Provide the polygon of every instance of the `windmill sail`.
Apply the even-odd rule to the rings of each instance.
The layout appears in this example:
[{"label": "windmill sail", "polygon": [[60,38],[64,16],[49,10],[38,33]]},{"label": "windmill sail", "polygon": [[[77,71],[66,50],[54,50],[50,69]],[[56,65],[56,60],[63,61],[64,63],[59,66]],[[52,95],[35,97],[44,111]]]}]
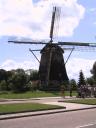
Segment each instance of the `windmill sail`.
[{"label": "windmill sail", "polygon": [[96,43],[85,43],[81,42],[83,43],[79,42],[58,42],[58,45],[64,45],[77,46],[83,46],[96,47]]},{"label": "windmill sail", "polygon": [[12,40],[8,41],[9,43],[22,44],[46,44],[45,42],[41,42],[37,41],[39,42],[33,41],[28,42],[30,41],[10,41]]},{"label": "windmill sail", "polygon": [[84,43],[80,42],[58,42],[58,46],[59,45],[65,50],[69,50],[73,48],[74,48],[74,51],[83,51],[87,52],[88,51],[92,51],[92,52],[96,51],[96,43],[86,43],[82,42]]},{"label": "windmill sail", "polygon": [[50,40],[51,38],[50,43],[52,43],[53,39],[53,33],[55,20],[56,14],[56,7],[53,8],[52,19],[51,23],[50,36]]}]

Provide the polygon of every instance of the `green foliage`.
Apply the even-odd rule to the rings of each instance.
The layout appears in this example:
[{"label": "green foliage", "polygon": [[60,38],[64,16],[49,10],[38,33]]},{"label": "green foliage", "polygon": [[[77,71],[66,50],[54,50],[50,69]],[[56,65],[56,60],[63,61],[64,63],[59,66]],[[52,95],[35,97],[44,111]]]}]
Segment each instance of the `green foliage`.
[{"label": "green foliage", "polygon": [[30,80],[33,81],[40,79],[39,78],[38,71],[37,70],[33,70],[30,75]]},{"label": "green foliage", "polygon": [[12,91],[13,90],[15,92],[21,92],[26,90],[26,88],[27,78],[25,72],[22,71],[24,70],[17,70],[17,72],[16,73],[12,75],[12,77],[10,81],[11,82],[10,85],[11,83],[10,87]]},{"label": "green foliage", "polygon": [[25,74],[25,71],[22,69],[17,69],[15,72],[19,74]]},{"label": "green foliage", "polygon": [[77,85],[75,80],[73,79],[71,79],[69,83],[70,83],[70,89],[75,90],[77,90]]},{"label": "green foliage", "polygon": [[[38,85],[36,83],[39,77],[38,75],[38,71],[37,70],[33,70],[30,75],[26,74],[24,70],[22,69],[13,70],[9,71],[6,71],[2,69],[0,69],[0,80],[1,84],[0,86],[1,90],[7,90],[7,91],[11,90],[15,92],[21,92],[26,90],[26,92],[29,88],[29,90],[33,90],[33,91],[37,89],[38,87]],[[30,83],[31,81],[31,85]]]},{"label": "green foliage", "polygon": [[94,79],[96,80],[96,62],[93,64],[93,69],[92,67],[91,72],[92,74]]},{"label": "green foliage", "polygon": [[87,78],[86,82],[90,85],[92,86],[96,86],[96,61],[93,65],[92,69],[90,71],[92,75],[92,77]]},{"label": "green foliage", "polygon": [[69,85],[69,81],[64,81],[61,86],[62,87],[63,85],[65,90],[69,90],[68,85]]},{"label": "green foliage", "polygon": [[0,91],[6,91],[7,89],[7,84],[5,80],[2,80],[0,83]]},{"label": "green foliage", "polygon": [[91,78],[87,78],[86,82],[88,82],[86,83],[92,86],[94,85],[94,81],[93,77],[89,77]]},{"label": "green foliage", "polygon": [[7,76],[7,72],[3,69],[0,69],[0,81],[5,80],[6,80]]},{"label": "green foliage", "polygon": [[7,85],[7,90],[8,92],[11,88],[10,87],[11,83],[12,85],[11,80],[13,74],[14,76],[14,72],[12,71],[7,71],[7,77],[6,81]]},{"label": "green foliage", "polygon": [[34,91],[38,90],[39,86],[38,88],[38,81],[29,81],[26,86],[27,86],[28,90],[33,91]]},{"label": "green foliage", "polygon": [[79,79],[78,84],[79,88],[81,85],[86,85],[86,83],[84,75],[82,71],[82,69],[79,74]]},{"label": "green foliage", "polygon": [[91,72],[93,76],[92,75],[93,85],[96,85],[96,61],[93,65],[93,66],[91,70]]}]

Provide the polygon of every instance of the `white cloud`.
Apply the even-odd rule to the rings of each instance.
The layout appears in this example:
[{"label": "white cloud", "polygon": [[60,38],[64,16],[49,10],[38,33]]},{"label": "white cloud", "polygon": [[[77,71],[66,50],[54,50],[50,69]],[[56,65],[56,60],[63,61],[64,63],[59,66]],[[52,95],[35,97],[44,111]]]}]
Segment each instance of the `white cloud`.
[{"label": "white cloud", "polygon": [[[51,14],[53,5],[57,5],[57,6],[61,7],[61,18],[59,28],[60,26],[59,32],[59,36],[70,36],[73,34],[74,30],[79,24],[80,20],[84,17],[85,8],[76,1],[78,0],[59,0],[61,1],[55,0],[41,0],[37,3],[35,3],[31,0],[0,0],[0,35],[7,35],[21,36],[35,38],[44,38],[44,39],[49,37]],[[40,36],[37,36],[38,35]]]},{"label": "white cloud", "polygon": [[92,60],[80,58],[71,58],[73,59],[69,60],[66,66],[67,71],[69,78],[73,78],[78,80],[80,70],[82,70],[86,78],[87,77],[91,76],[90,70],[91,70],[93,65],[95,61],[96,60]]},{"label": "white cloud", "polygon": [[[74,79],[78,80],[80,70],[82,70],[85,76],[86,77],[90,77],[91,75],[90,71],[92,68],[93,64],[95,61],[96,60],[91,60],[79,58],[73,58],[71,59],[70,59],[66,65],[66,68],[68,76],[70,79]],[[1,70],[2,68],[6,70],[16,69],[18,68],[22,68],[26,70],[27,69],[38,69],[39,67],[39,63],[37,61],[33,62],[32,61],[32,60],[20,62],[17,62],[13,60],[7,60],[0,65]]]},{"label": "white cloud", "polygon": [[8,70],[15,69],[22,68],[26,70],[27,69],[38,69],[38,63],[36,62],[32,62],[32,60],[29,61],[17,62],[13,60],[7,60],[1,64],[0,67],[2,69]]}]

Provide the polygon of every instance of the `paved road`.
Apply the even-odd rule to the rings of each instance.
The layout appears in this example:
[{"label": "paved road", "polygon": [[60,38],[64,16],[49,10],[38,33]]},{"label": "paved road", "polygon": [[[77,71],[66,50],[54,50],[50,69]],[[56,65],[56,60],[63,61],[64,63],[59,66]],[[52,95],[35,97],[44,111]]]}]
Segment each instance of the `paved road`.
[{"label": "paved road", "polygon": [[0,121],[0,128],[96,128],[96,109],[92,109],[88,110],[84,110],[72,112],[59,113],[57,114],[45,115],[29,117],[19,118],[15,119],[3,120]]}]

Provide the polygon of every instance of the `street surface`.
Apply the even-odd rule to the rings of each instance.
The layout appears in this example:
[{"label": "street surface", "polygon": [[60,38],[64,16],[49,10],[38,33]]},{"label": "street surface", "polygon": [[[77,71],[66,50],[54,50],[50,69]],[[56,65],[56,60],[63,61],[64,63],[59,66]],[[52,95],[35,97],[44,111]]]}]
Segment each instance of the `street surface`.
[{"label": "street surface", "polygon": [[88,110],[84,110],[69,112],[60,113],[54,114],[44,115],[28,117],[14,119],[4,120],[0,120],[0,128],[96,128],[96,109],[90,109]]}]

